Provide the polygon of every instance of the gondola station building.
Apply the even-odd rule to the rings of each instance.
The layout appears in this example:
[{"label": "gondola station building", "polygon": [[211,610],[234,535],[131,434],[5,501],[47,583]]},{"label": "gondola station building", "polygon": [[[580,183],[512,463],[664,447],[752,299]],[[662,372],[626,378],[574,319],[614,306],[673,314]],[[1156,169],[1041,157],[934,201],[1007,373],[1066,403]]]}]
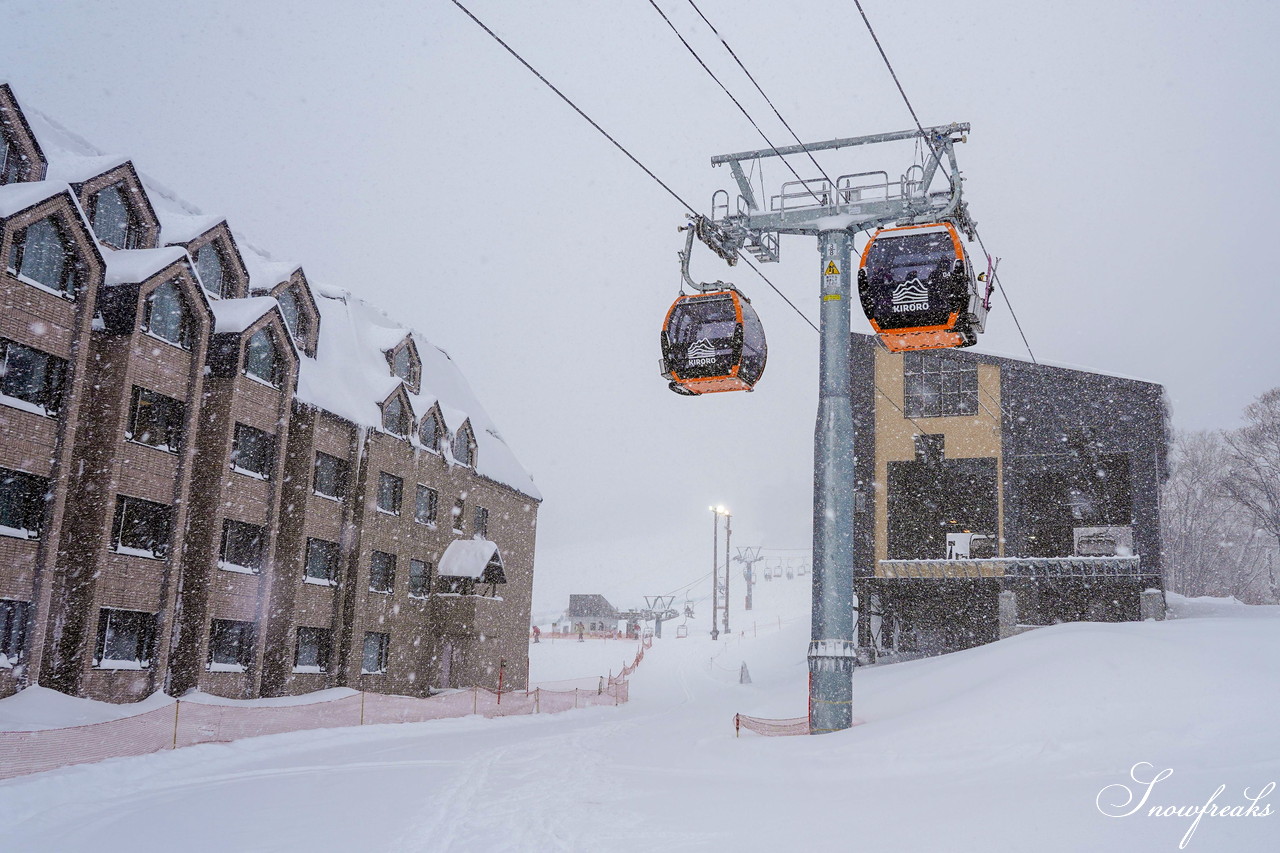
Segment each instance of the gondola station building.
[{"label": "gondola station building", "polygon": [[203,215],[153,184],[126,157],[104,156],[35,111],[23,111],[9,85],[0,84],[0,632],[0,697],[36,683],[71,694],[116,702],[195,689],[234,698],[292,695],[335,686],[415,696],[454,686],[523,687],[527,680],[527,642],[539,493],[447,354],[347,291],[314,286],[298,264],[276,262],[249,248],[223,218]]},{"label": "gondola station building", "polygon": [[912,656],[970,647],[1037,626],[1066,621],[1123,621],[1164,616],[1160,554],[1159,491],[1166,474],[1167,416],[1163,388],[1157,384],[1079,369],[1040,364],[963,349],[889,352],[870,335],[854,334],[851,341],[857,489],[854,502],[855,588],[860,600],[858,642],[865,657]]}]

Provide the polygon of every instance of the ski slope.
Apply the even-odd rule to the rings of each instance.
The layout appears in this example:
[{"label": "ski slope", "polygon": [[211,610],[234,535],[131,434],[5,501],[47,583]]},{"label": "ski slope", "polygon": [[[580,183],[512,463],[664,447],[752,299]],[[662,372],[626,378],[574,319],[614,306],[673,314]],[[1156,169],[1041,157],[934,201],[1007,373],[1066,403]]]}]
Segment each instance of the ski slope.
[{"label": "ski slope", "polygon": [[[1173,599],[1178,618],[1156,624],[1065,624],[940,658],[859,670],[855,679],[855,715],[865,723],[841,734],[787,738],[733,737],[734,711],[772,718],[805,714],[808,578],[759,584],[755,613],[733,613],[734,637],[712,643],[705,621],[689,621],[690,637],[678,640],[670,623],[633,678],[630,705],[493,721],[472,717],[421,724],[300,732],[72,767],[0,783],[0,851],[505,851],[792,850],[820,843],[836,850],[979,851],[1177,850],[1194,817],[1147,817],[1147,806],[1200,806],[1223,784],[1216,805],[1239,805],[1280,777],[1280,660],[1280,610],[1216,601]],[[531,645],[534,678],[549,681],[615,671],[635,654],[633,642],[570,639]],[[1185,846],[1191,850],[1270,851],[1278,848],[1280,816],[1204,816]],[[1124,799],[1117,787],[1140,761],[1174,773],[1154,786],[1142,811],[1126,817],[1106,816],[1099,810]],[[1256,803],[1274,813],[1280,798],[1270,793]],[[744,661],[754,683],[737,683]]]}]

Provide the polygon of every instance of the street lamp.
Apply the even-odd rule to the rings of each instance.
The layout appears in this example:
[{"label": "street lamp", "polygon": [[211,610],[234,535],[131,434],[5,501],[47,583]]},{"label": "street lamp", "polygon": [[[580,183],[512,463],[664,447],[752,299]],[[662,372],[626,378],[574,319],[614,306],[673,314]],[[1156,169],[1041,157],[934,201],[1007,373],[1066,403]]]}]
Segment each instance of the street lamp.
[{"label": "street lamp", "polygon": [[726,538],[725,555],[724,563],[725,567],[725,585],[723,631],[727,635],[729,631],[729,569],[730,565],[729,554],[731,535],[731,512],[722,505],[708,507],[713,514],[713,599],[711,636],[713,640],[717,640],[720,633],[715,624],[715,619],[718,608],[719,567],[718,522],[721,516],[725,517]]}]

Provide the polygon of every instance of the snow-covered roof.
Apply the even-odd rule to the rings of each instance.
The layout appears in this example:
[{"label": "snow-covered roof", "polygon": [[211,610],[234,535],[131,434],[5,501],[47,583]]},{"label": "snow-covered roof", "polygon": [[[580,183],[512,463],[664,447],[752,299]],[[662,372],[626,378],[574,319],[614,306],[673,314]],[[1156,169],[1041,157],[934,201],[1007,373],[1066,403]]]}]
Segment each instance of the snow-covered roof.
[{"label": "snow-covered roof", "polygon": [[182,247],[165,247],[153,249],[118,250],[102,247],[101,250],[106,262],[106,271],[104,283],[109,286],[127,283],[136,283],[141,282],[178,260],[187,258],[187,252]]},{"label": "snow-covered roof", "polygon": [[[422,363],[419,394],[405,388],[416,421],[438,403],[447,428],[454,433],[469,420],[476,444],[476,473],[539,500],[541,496],[528,472],[520,465],[449,355],[409,328],[399,324],[377,308],[345,292],[317,287],[314,291],[321,320],[321,332],[315,358],[300,358],[297,399],[365,427],[380,428],[383,421],[380,406],[402,382],[392,374],[384,353],[411,334]],[[452,461],[451,451],[447,445],[441,451]]]},{"label": "snow-covered roof", "polygon": [[[301,357],[297,399],[367,428],[381,429],[381,405],[402,382],[391,373],[385,353],[411,335],[422,363],[419,394],[405,388],[416,421],[437,404],[447,428],[454,435],[468,422],[476,443],[475,473],[541,501],[541,496],[527,471],[519,464],[448,354],[373,306],[338,288],[312,287],[322,321],[316,358]],[[106,154],[39,111],[24,107],[24,114],[47,159],[49,180],[0,186],[0,218],[23,210],[66,191],[78,210],[80,205],[67,184],[89,179],[129,160],[124,157]],[[186,243],[226,220],[205,214],[149,175],[137,173],[160,223],[162,243]],[[141,281],[187,254],[180,246],[148,250],[104,251],[108,259],[107,284]],[[232,232],[250,277],[250,292],[261,293],[292,277],[301,264],[277,261],[240,234]],[[211,300],[216,333],[242,333],[278,304],[273,297],[260,296],[243,299]],[[451,464],[455,463],[448,443],[440,451]]]},{"label": "snow-covered roof", "polygon": [[0,218],[10,216],[42,202],[62,192],[71,192],[66,184],[47,180],[38,182],[26,182],[0,185]]},{"label": "snow-covered roof", "polygon": [[242,333],[278,304],[272,297],[253,297],[241,299],[210,300],[210,306],[215,318],[214,334]]},{"label": "snow-covered roof", "polygon": [[489,540],[480,538],[453,540],[440,558],[438,570],[440,576],[480,579],[489,563],[498,552],[497,545]]}]

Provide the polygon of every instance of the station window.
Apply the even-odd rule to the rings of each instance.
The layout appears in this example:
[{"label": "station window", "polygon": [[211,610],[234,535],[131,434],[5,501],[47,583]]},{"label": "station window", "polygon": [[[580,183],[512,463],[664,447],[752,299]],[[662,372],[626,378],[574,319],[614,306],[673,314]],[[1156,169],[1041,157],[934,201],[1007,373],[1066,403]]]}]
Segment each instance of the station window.
[{"label": "station window", "polygon": [[410,431],[410,420],[407,407],[401,393],[396,393],[383,404],[382,420],[384,429],[395,435],[403,437],[408,435]]},{"label": "station window", "polygon": [[977,362],[967,358],[960,358],[942,353],[913,351],[905,353],[903,362],[904,380],[904,416],[908,418],[919,417],[968,416],[976,415],[978,410],[978,389]]},{"label": "station window", "polygon": [[227,283],[225,273],[225,265],[220,251],[214,243],[210,242],[196,251],[194,259],[196,271],[201,282],[206,291],[216,297],[230,297],[232,294],[226,292]]},{"label": "station window", "polygon": [[473,510],[473,535],[477,535],[487,538],[487,529],[489,517],[489,509],[476,505]]},{"label": "station window", "polygon": [[278,388],[282,380],[282,369],[276,345],[270,332],[264,328],[252,335],[247,343],[245,355],[245,373]]}]

